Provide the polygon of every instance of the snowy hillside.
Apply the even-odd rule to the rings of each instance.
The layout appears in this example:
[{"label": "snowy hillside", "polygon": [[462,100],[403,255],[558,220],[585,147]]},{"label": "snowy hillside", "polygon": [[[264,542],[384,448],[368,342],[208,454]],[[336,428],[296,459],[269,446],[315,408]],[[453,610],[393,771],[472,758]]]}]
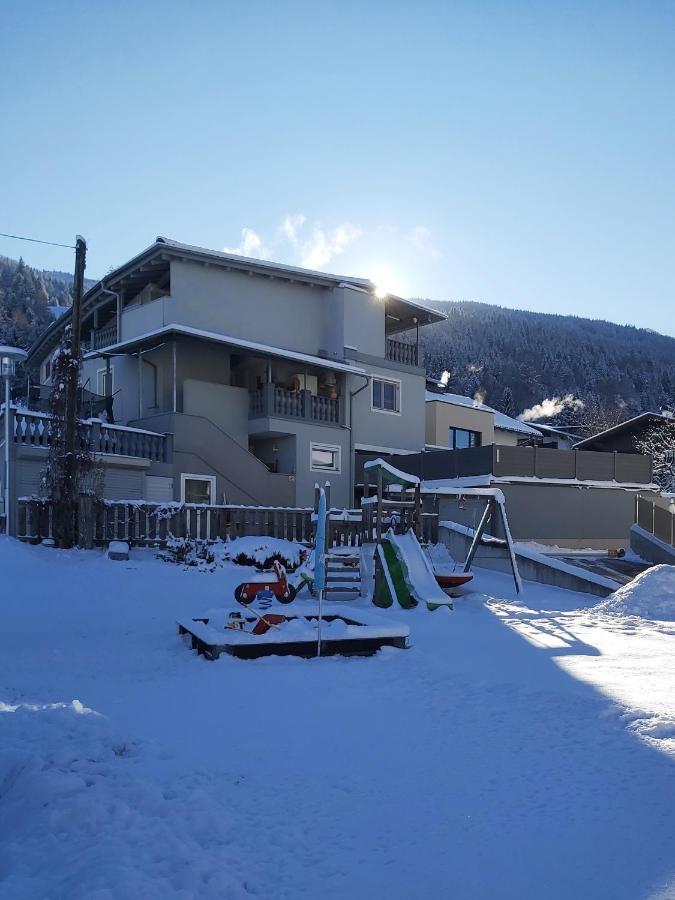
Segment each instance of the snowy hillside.
[{"label": "snowy hillside", "polygon": [[386,620],[410,624],[412,649],[388,649],[371,658],[207,660],[196,656],[177,635],[175,620],[231,602],[232,589],[250,570],[228,564],[210,573],[159,562],[149,551],[133,551],[130,563],[110,562],[100,553],[31,548],[0,537],[3,624],[0,635],[0,897],[15,900],[175,900],[456,897],[462,900],[608,900],[675,897],[675,690],[675,630],[672,624],[606,614],[590,605],[598,599],[528,584],[521,602],[515,602],[511,579],[495,573],[479,573],[473,592],[457,601],[455,611],[377,611]]}]

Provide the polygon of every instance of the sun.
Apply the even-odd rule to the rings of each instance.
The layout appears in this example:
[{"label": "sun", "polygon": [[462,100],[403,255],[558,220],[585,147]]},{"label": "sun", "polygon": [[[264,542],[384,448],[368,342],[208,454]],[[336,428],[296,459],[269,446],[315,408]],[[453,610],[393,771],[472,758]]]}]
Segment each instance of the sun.
[{"label": "sun", "polygon": [[384,266],[375,266],[370,269],[371,275],[371,281],[375,284],[375,289],[374,293],[377,298],[382,299],[389,294],[398,294],[401,290],[399,278],[391,268]]}]

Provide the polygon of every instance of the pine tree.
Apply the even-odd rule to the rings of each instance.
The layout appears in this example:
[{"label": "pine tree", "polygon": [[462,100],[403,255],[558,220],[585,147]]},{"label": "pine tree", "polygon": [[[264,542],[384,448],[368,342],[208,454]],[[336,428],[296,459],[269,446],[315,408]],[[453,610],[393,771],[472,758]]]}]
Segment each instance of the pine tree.
[{"label": "pine tree", "polygon": [[650,454],[653,460],[653,478],[663,491],[675,492],[675,420],[664,418],[660,421],[656,421],[646,429],[643,435],[635,438],[634,443],[637,450],[641,453]]}]

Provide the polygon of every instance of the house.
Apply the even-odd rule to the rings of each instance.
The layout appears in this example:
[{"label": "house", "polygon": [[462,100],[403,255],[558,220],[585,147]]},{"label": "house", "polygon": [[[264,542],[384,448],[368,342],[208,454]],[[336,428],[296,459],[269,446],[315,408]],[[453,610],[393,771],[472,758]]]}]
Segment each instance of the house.
[{"label": "house", "polygon": [[430,446],[454,449],[465,449],[495,444],[514,446],[524,442],[540,441],[541,435],[537,430],[523,422],[508,416],[477,400],[445,391],[427,390],[425,396],[426,444]]},{"label": "house", "polygon": [[[161,238],[87,290],[82,303],[83,387],[103,400],[109,415],[88,421],[92,447],[106,464],[104,493],[107,498],[291,506],[311,506],[315,482],[330,479],[334,505],[352,505],[355,462],[363,454],[419,451],[425,440],[425,373],[418,341],[419,327],[444,319],[443,314],[390,294],[380,299],[369,279],[338,276],[209,250]],[[36,411],[19,410],[19,446],[15,495],[39,493],[39,474],[48,443],[44,425]],[[28,364],[48,392],[52,359],[71,316],[69,312],[56,319],[31,349]]]},{"label": "house", "polygon": [[555,449],[572,449],[579,441],[579,434],[574,432],[581,426],[574,426],[558,427],[534,421],[530,423],[533,428],[541,434],[540,446],[549,447]]},{"label": "house", "polygon": [[630,419],[578,442],[574,445],[577,449],[603,451],[607,452],[616,451],[624,453],[638,453],[635,444],[636,439],[643,438],[647,432],[656,425],[657,427],[666,423],[674,423],[673,414],[669,412],[656,413],[652,412],[644,412]]}]

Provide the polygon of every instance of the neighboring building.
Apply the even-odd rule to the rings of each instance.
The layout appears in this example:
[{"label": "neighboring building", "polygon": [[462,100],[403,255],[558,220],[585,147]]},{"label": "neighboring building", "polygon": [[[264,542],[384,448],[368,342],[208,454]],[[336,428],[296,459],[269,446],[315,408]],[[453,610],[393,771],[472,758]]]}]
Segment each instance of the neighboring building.
[{"label": "neighboring building", "polygon": [[542,434],[527,424],[506,415],[472,398],[447,392],[426,390],[426,444],[431,447],[455,449],[466,449],[494,444],[513,446],[540,440]]},{"label": "neighboring building", "polygon": [[566,428],[554,426],[537,422],[531,422],[531,427],[540,433],[541,437],[540,446],[556,449],[571,449],[579,442],[579,435],[575,433],[572,426]]},{"label": "neighboring building", "polygon": [[[417,337],[420,326],[442,320],[444,315],[393,295],[378,299],[371,281],[328,274],[202,249],[159,237],[151,246],[95,284],[84,296],[82,309],[83,387],[111,401],[115,425],[92,423],[95,447],[106,459],[106,494],[109,498],[300,506],[312,504],[315,482],[331,481],[333,504],[347,507],[353,503],[355,460],[364,453],[420,451],[425,439],[425,374]],[[29,363],[44,385],[49,385],[51,358],[71,317],[69,312],[55,321],[30,350]],[[17,495],[40,492],[37,474],[43,463],[36,458],[34,466],[19,465]],[[47,449],[31,443],[24,455]]]},{"label": "neighboring building", "polygon": [[475,528],[480,518],[480,504],[461,496],[464,489],[500,489],[504,495],[513,539],[572,548],[608,549],[628,546],[630,527],[635,521],[637,496],[657,493],[658,489],[653,481],[651,457],[640,454],[557,449],[535,446],[508,446],[492,444],[460,450],[428,449],[422,453],[401,455],[385,459],[401,470],[422,478],[423,494],[439,496],[440,518]]},{"label": "neighboring building", "polygon": [[660,413],[646,412],[583,440],[579,441],[574,445],[577,449],[603,451],[616,451],[624,453],[638,453],[635,444],[636,439],[644,437],[645,433],[655,425],[667,423],[673,423],[673,414],[669,412]]}]

